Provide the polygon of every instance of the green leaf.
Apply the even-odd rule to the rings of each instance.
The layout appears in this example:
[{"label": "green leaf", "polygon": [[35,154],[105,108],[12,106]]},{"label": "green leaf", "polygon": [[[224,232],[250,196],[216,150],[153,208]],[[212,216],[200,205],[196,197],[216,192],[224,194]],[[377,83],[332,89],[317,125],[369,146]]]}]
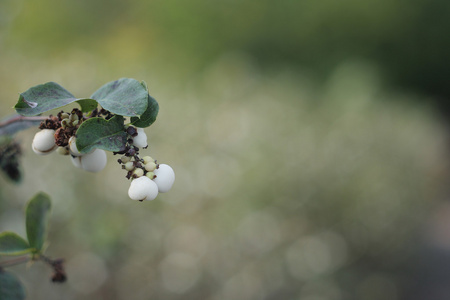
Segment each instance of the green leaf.
[{"label": "green leaf", "polygon": [[109,151],[114,151],[118,152],[124,150],[127,139],[127,135],[124,129],[124,117],[116,115],[109,120],[95,117],[87,120],[83,122],[77,131],[76,136],[76,145],[79,152],[83,153],[87,153],[94,148],[98,148]]},{"label": "green leaf", "polygon": [[35,249],[37,252],[41,251],[45,241],[47,233],[48,221],[51,204],[49,196],[41,192],[34,196],[29,202],[26,209],[26,229],[27,233],[28,241],[31,247]]},{"label": "green leaf", "polygon": [[88,112],[94,110],[98,105],[97,101],[93,99],[80,99],[76,101],[80,106],[81,111],[84,112]]},{"label": "green leaf", "polygon": [[[29,245],[27,241],[13,232],[4,232],[0,234],[0,255],[22,255],[31,252],[32,250]],[[1,296],[0,299],[2,299]]]},{"label": "green leaf", "polygon": [[107,83],[95,92],[91,97],[91,98],[96,100],[103,108],[115,114],[123,116],[140,116],[146,111],[148,102],[147,97],[148,93],[146,88],[137,80],[129,78],[121,78],[121,79]]},{"label": "green leaf", "polygon": [[35,86],[20,94],[18,102],[14,107],[19,114],[26,116],[34,116],[59,107],[64,106],[77,100],[71,93],[55,82],[49,82],[47,83]]},{"label": "green leaf", "polygon": [[23,286],[17,277],[13,274],[9,272],[0,269],[0,300],[21,300],[25,299],[25,291]]},{"label": "green leaf", "polygon": [[135,117],[131,117],[131,122],[134,126],[144,128],[149,126],[155,122],[157,116],[159,111],[159,107],[158,103],[154,98],[149,95],[148,96],[148,105],[146,111],[139,117],[141,118]]},{"label": "green leaf", "polygon": [[93,99],[78,99],[60,85],[54,82],[47,82],[49,83],[42,84],[32,87],[23,93],[20,94],[19,99],[14,108],[15,108],[18,113],[24,116],[35,116],[47,111],[61,107],[71,103],[77,101],[81,107],[82,112],[86,112],[92,110],[97,106],[97,102]]}]

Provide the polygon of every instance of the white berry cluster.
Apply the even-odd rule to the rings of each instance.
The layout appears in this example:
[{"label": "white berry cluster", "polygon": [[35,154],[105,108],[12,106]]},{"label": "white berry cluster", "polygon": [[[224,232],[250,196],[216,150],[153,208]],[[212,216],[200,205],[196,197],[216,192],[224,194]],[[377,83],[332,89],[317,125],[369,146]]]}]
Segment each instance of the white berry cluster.
[{"label": "white berry cluster", "polygon": [[159,193],[169,192],[175,180],[175,175],[173,170],[169,165],[163,164],[158,164],[156,160],[149,156],[145,156],[140,158],[138,154],[139,148],[148,148],[147,137],[143,129],[130,126],[126,131],[133,137],[128,141],[130,142],[123,154],[124,154],[118,161],[127,172],[126,177],[132,180],[128,193],[129,197],[133,200],[143,201],[155,199]]},{"label": "white berry cluster", "polygon": [[35,134],[32,144],[32,148],[34,152],[40,155],[44,155],[49,154],[56,150],[57,153],[63,155],[71,155],[72,162],[75,166],[90,172],[99,172],[105,168],[107,161],[106,152],[100,149],[96,149],[86,154],[81,154],[75,146],[76,139],[74,136],[69,139],[69,147],[58,147],[55,143],[55,130],[49,129],[43,129]]},{"label": "white berry cluster", "polygon": [[[127,172],[126,178],[132,180],[128,193],[129,197],[133,200],[143,201],[144,200],[154,200],[159,193],[169,192],[175,180],[175,175],[173,169],[169,166],[165,164],[158,164],[157,161],[149,156],[139,157],[139,150],[148,148],[147,136],[143,128],[137,128],[133,126],[127,126],[125,129],[129,137],[123,151],[113,153],[123,155],[118,161]],[[57,117],[50,116],[46,121],[41,124],[41,131],[35,134],[32,144],[32,148],[34,152],[40,155],[50,154],[54,151],[62,155],[70,155],[73,164],[77,167],[90,172],[98,172],[104,169],[107,163],[106,151],[97,148],[86,154],[82,154],[77,150],[75,133],[79,126],[87,118],[78,110],[74,110],[71,114],[60,112]]]},{"label": "white berry cluster", "polygon": [[63,155],[71,155],[72,161],[75,166],[90,172],[99,172],[105,168],[107,161],[106,152],[100,149],[96,149],[86,154],[81,154],[76,147],[76,139],[74,135],[79,124],[83,119],[79,117],[78,109],[69,114],[62,112],[59,113],[57,117],[50,116],[45,127],[55,128],[56,129],[43,128],[42,130],[35,134],[32,144],[32,148],[34,152],[40,155],[44,155],[49,154],[56,150],[57,153]]}]

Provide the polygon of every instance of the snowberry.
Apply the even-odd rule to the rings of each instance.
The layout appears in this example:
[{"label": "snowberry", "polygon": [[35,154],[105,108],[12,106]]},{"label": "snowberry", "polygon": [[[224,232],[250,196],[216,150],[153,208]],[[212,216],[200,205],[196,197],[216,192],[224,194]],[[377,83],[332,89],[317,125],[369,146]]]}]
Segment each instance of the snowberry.
[{"label": "snowberry", "polygon": [[151,172],[155,170],[156,169],[156,165],[155,162],[147,162],[149,163],[145,164],[145,170]]},{"label": "snowberry", "polygon": [[67,155],[69,154],[69,150],[65,147],[58,147],[56,150],[57,153],[61,155]]},{"label": "snowberry", "polygon": [[145,156],[141,159],[143,159],[144,165],[150,162],[155,162],[153,158],[149,156]]},{"label": "snowberry", "polygon": [[55,131],[50,129],[43,129],[35,134],[32,144],[32,148],[34,152],[40,155],[43,155],[51,153],[52,151],[56,149],[57,145],[55,143],[55,136],[54,138]]},{"label": "snowberry", "polygon": [[158,187],[158,191],[162,193],[167,192],[170,190],[173,184],[175,179],[175,175],[173,170],[169,165],[165,164],[160,164],[158,169],[155,170],[153,174],[157,176],[153,180],[156,184]]},{"label": "snowberry", "polygon": [[74,156],[80,156],[82,155],[78,150],[76,146],[76,138],[77,137],[73,136],[69,139],[69,146],[70,154]]},{"label": "snowberry", "polygon": [[143,128],[137,128],[137,136],[133,137],[133,145],[140,148],[144,148],[148,146],[147,140],[147,136]]},{"label": "snowberry", "polygon": [[132,171],[134,168],[134,162],[130,161],[126,162],[124,165],[126,170],[128,171]]},{"label": "snowberry", "polygon": [[124,164],[130,161],[132,159],[130,157],[126,156],[122,156],[121,158],[121,162]]},{"label": "snowberry", "polygon": [[81,156],[71,156],[71,160],[74,166],[78,168],[82,168],[81,163]]},{"label": "snowberry", "polygon": [[104,150],[100,149],[96,149],[92,152],[81,156],[72,156],[72,162],[76,167],[84,169],[85,171],[94,172],[98,172],[102,170],[103,170],[107,163],[107,158],[106,153]]},{"label": "snowberry", "polygon": [[151,200],[155,199],[158,194],[158,187],[154,181],[145,176],[143,176],[132,180],[128,193],[129,197],[133,200],[137,200],[141,201],[146,200]]},{"label": "snowberry", "polygon": [[153,172],[147,172],[146,175],[148,178],[153,179],[154,179],[154,175],[155,176]]},{"label": "snowberry", "polygon": [[107,163],[107,156],[105,151],[97,148],[92,152],[81,156],[81,167],[85,170],[89,172],[98,172],[104,169]]},{"label": "snowberry", "polygon": [[136,168],[133,172],[133,175],[136,177],[140,177],[144,175],[144,171],[140,168]]}]

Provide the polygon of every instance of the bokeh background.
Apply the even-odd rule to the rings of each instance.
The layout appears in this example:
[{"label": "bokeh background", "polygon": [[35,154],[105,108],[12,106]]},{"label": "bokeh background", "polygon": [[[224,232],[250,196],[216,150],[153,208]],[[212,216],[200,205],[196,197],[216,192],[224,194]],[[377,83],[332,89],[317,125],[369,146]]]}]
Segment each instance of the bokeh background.
[{"label": "bokeh background", "polygon": [[448,119],[450,90],[450,37],[450,1],[441,0],[342,0],[221,0],[110,1],[92,0],[0,0],[0,117],[11,115],[19,93],[44,82],[56,81],[78,97],[87,97],[104,83],[123,77],[145,80],[161,107],[158,119],[147,131],[150,147],[145,153],[175,168],[176,180],[173,190],[148,203],[135,203],[127,197],[129,182],[112,154],[104,171],[96,175],[74,168],[66,156],[36,156],[29,147],[36,129],[25,130],[16,136],[23,146],[23,182],[17,186],[2,176],[0,180],[0,230],[13,230],[25,236],[23,208],[30,197],[41,190],[52,196],[53,206],[47,255],[65,258],[69,281],[61,285],[49,282],[51,270],[41,263],[10,268],[24,281],[29,299],[196,299],[219,300],[257,299],[346,300],[448,299],[450,236]]}]

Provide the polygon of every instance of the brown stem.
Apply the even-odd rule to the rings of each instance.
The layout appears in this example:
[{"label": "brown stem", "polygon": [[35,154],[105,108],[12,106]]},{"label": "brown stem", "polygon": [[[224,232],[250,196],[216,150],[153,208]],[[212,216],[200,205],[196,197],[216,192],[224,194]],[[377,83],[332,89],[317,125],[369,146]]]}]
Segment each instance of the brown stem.
[{"label": "brown stem", "polygon": [[8,260],[2,261],[0,261],[0,268],[12,266],[28,262],[32,258],[29,256],[24,256],[20,257]]},{"label": "brown stem", "polygon": [[42,121],[47,119],[49,117],[47,116],[35,116],[29,117],[18,115],[16,116],[11,118],[5,121],[1,122],[0,123],[0,128],[16,122],[35,121]]}]

